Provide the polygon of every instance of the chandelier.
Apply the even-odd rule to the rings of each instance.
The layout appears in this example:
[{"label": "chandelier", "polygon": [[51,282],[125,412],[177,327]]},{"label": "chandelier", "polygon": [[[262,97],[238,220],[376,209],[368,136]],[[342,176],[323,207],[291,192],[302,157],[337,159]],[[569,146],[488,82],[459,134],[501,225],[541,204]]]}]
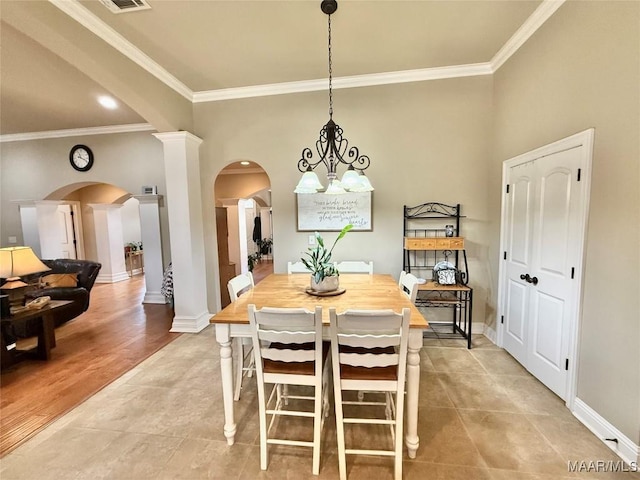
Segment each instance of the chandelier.
[{"label": "chandelier", "polygon": [[[321,9],[328,17],[328,54],[329,88],[329,120],[322,128],[315,146],[319,158],[315,162],[313,151],[308,147],[303,149],[298,165],[298,169],[303,175],[293,193],[316,193],[322,190],[327,194],[342,194],[348,192],[365,192],[372,191],[373,187],[363,172],[371,165],[369,157],[361,154],[356,146],[349,147],[349,142],[343,135],[343,129],[333,121],[332,77],[331,16],[338,8],[336,0],[322,0]],[[321,163],[327,168],[328,187],[325,189],[314,170]],[[337,167],[342,164],[348,168],[338,181]]]}]

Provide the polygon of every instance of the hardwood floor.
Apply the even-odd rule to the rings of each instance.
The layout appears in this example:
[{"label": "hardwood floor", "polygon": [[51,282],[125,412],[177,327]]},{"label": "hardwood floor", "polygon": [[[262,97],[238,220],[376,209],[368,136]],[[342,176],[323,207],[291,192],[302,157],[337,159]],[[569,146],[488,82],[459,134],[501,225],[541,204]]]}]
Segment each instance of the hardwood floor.
[{"label": "hardwood floor", "polygon": [[274,272],[273,264],[273,260],[264,258],[257,262],[254,266],[252,273],[254,278],[254,283],[258,283],[265,277],[270,274]]},{"label": "hardwood floor", "polygon": [[[91,292],[91,302],[89,310],[80,316],[56,329],[57,346],[52,350],[52,358],[48,361],[26,360],[1,372],[0,380],[0,458],[59,417],[116,379],[180,335],[169,331],[174,313],[169,305],[142,304],[144,292],[144,276],[138,275],[126,281],[110,284],[96,284]],[[25,339],[18,342],[18,348],[25,348],[36,343],[34,339]]]}]

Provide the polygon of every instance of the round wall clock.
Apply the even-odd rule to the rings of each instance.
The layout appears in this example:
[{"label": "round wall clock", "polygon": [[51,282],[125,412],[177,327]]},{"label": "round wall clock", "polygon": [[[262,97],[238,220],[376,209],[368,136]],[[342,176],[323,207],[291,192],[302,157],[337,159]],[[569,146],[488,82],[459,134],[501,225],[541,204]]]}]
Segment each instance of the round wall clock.
[{"label": "round wall clock", "polygon": [[79,171],[86,172],[92,167],[94,159],[93,154],[90,148],[84,145],[75,145],[71,150],[69,156],[70,162],[73,168]]}]

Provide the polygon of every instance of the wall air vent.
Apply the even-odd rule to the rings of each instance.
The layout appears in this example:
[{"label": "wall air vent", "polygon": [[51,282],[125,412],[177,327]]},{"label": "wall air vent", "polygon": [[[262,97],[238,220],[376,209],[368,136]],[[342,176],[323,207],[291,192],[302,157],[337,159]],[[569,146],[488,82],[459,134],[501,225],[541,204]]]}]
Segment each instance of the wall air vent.
[{"label": "wall air vent", "polygon": [[129,12],[147,9],[151,8],[146,0],[100,0],[101,3],[114,13],[118,13]]}]

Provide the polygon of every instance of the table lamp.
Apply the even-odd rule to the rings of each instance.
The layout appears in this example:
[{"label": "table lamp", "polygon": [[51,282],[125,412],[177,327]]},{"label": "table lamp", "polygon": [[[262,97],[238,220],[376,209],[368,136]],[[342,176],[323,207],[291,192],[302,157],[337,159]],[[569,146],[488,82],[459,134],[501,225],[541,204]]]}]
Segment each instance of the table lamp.
[{"label": "table lamp", "polygon": [[20,295],[17,291],[29,285],[19,278],[23,276],[50,270],[35,254],[30,247],[24,246],[12,247],[0,248],[0,277],[7,280],[0,288],[9,294],[11,304],[24,301],[24,295]]}]

